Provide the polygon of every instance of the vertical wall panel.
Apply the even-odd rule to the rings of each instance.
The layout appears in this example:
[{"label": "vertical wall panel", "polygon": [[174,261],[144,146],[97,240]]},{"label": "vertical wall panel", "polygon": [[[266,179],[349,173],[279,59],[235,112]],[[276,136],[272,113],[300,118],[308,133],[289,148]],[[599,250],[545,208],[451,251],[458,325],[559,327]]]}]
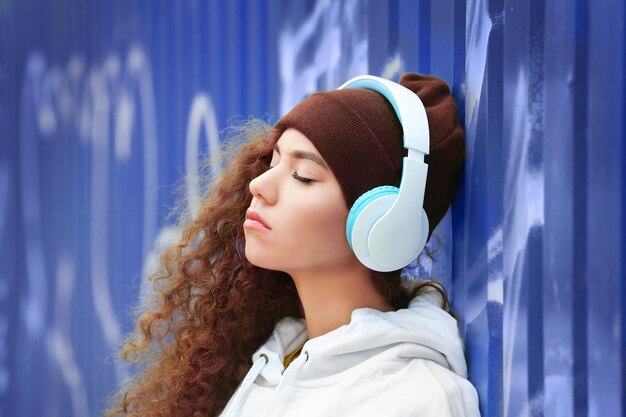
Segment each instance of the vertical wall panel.
[{"label": "vertical wall panel", "polygon": [[619,304],[619,281],[599,278],[599,277],[619,277],[619,263],[606,260],[620,258],[620,230],[617,226],[620,220],[620,207],[619,203],[621,160],[618,150],[621,142],[616,134],[621,128],[621,86],[623,70],[619,65],[608,65],[620,49],[621,36],[624,26],[622,5],[616,5],[608,1],[603,1],[595,7],[589,7],[588,94],[586,102],[588,110],[587,138],[588,160],[588,213],[587,281],[588,289],[588,372],[589,416],[600,416],[612,414],[620,408],[621,385],[614,383],[620,380],[620,341],[616,329],[620,329]]},{"label": "vertical wall panel", "polygon": [[[618,275],[621,289],[620,296],[620,335],[621,339],[620,360],[620,369],[621,407],[622,413],[626,413],[626,331],[623,330],[626,325],[626,243],[624,237],[626,234],[626,71],[622,71],[621,123],[621,173],[618,183],[618,190],[621,191],[621,213],[620,217],[621,227],[619,228],[621,237],[619,247],[620,252],[619,259],[621,259]],[[622,4],[623,11],[622,16],[622,58],[620,68],[626,67],[626,5]],[[620,138],[617,134],[615,137]]]},{"label": "vertical wall panel", "polygon": [[544,329],[544,351],[546,355],[544,361],[545,389],[544,403],[546,416],[573,416],[574,408],[573,325],[573,289],[574,259],[573,254],[574,236],[573,231],[574,195],[573,156],[575,149],[573,142],[573,108],[574,92],[572,88],[574,53],[575,10],[567,6],[570,2],[558,0],[547,0],[546,4],[545,25],[545,53],[544,162],[545,203],[544,214],[544,304],[545,308]]},{"label": "vertical wall panel", "polygon": [[574,411],[576,416],[587,416],[589,412],[589,368],[588,357],[589,353],[588,336],[589,325],[588,316],[589,273],[588,264],[588,155],[589,150],[588,141],[588,109],[587,100],[589,88],[588,84],[589,24],[589,5],[586,1],[579,0],[575,1],[575,39],[576,43],[573,68],[574,84],[573,110],[574,116],[573,123],[574,127],[573,143],[576,150],[573,155],[573,170],[571,174],[574,180],[573,217],[573,233],[575,237],[573,244],[574,273],[573,278],[573,339]]}]

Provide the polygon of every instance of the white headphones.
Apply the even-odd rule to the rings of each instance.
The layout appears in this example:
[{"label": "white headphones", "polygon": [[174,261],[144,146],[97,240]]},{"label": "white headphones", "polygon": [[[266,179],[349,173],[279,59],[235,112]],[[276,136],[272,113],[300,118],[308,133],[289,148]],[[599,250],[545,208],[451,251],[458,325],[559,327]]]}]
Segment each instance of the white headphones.
[{"label": "white headphones", "polygon": [[404,135],[403,140],[404,146],[408,151],[408,156],[403,158],[403,166],[400,187],[380,186],[372,189],[361,195],[352,206],[347,219],[346,230],[347,240],[360,262],[370,269],[382,272],[392,271],[402,268],[412,262],[422,250],[428,237],[429,222],[423,206],[428,167],[423,156],[429,153],[429,130],[426,112],[423,104],[415,93],[401,85],[383,78],[368,75],[352,78],[337,89],[352,88],[363,88],[376,91],[384,96],[392,105],[403,128]]}]

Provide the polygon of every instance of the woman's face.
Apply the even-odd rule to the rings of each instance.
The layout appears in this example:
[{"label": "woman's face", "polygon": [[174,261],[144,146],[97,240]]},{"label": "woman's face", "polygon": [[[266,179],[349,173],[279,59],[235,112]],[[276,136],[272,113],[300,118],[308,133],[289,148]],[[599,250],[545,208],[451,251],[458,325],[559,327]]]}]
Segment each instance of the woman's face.
[{"label": "woman's face", "polygon": [[[358,261],[349,246],[345,236],[345,227],[348,211],[339,183],[314,146],[306,136],[294,129],[287,129],[276,143],[269,169],[251,181],[248,187],[253,196],[244,226],[246,258],[253,264],[263,268],[282,271],[291,274],[304,271],[313,271],[323,269],[341,268],[354,265]],[[259,216],[267,227],[256,221],[250,219],[255,217],[252,212]]]}]

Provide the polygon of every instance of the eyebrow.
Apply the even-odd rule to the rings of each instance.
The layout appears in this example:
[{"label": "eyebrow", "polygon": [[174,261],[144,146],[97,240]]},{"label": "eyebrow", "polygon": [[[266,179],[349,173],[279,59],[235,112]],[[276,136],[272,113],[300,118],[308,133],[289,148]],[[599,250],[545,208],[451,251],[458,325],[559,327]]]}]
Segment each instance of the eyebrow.
[{"label": "eyebrow", "polygon": [[[329,169],[326,164],[318,155],[308,151],[296,150],[289,153],[288,155],[294,158],[299,159],[305,159],[310,160],[316,163],[325,169]],[[280,149],[276,143],[273,148],[280,156]]]}]

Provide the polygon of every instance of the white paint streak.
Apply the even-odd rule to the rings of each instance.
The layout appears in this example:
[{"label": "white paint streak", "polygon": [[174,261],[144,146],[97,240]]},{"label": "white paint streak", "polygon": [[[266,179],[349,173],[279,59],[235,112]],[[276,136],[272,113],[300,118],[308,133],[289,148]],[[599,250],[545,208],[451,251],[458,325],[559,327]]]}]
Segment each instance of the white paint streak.
[{"label": "white paint streak", "polygon": [[[573,408],[572,393],[572,388],[575,384],[570,375],[553,375],[545,375],[545,396],[543,404],[543,415],[552,417],[570,417],[575,415]],[[538,413],[534,415],[542,415]]]},{"label": "white paint streak", "polygon": [[[349,0],[344,2],[318,1],[311,15],[303,22],[288,22],[289,26],[282,29],[279,36],[280,79],[282,84],[280,106],[280,111],[283,115],[301,101],[305,96],[321,89],[334,89],[351,76],[367,73],[367,57],[368,45],[365,25],[362,21],[364,15],[360,10],[364,5],[356,0]],[[313,58],[300,64],[300,55],[305,52]]]},{"label": "white paint streak", "polygon": [[400,77],[404,71],[405,65],[403,60],[399,53],[397,53],[390,59],[384,67],[381,76],[383,78],[392,80]]},{"label": "white paint streak", "polygon": [[143,189],[144,195],[144,205],[142,251],[142,259],[145,260],[157,234],[157,189],[159,168],[158,163],[158,136],[156,122],[156,104],[150,63],[143,49],[135,45],[130,49],[127,62],[127,70],[130,80],[137,84],[140,104],[144,150],[144,185]]},{"label": "white paint streak", "polygon": [[72,416],[85,417],[89,416],[87,393],[81,371],[76,361],[71,342],[71,330],[69,324],[71,320],[70,312],[75,279],[75,271],[74,262],[67,254],[63,254],[58,257],[56,272],[55,307],[54,323],[51,330],[47,336],[47,341],[51,355],[57,361],[59,370],[63,379],[69,388],[72,406]]},{"label": "white paint streak", "polygon": [[114,345],[119,341],[121,335],[120,326],[112,305],[108,282],[108,211],[109,149],[110,135],[109,131],[111,107],[106,71],[93,72],[90,77],[91,96],[93,101],[92,114],[92,129],[90,137],[92,138],[92,158],[91,195],[90,250],[91,266],[92,296],[96,312],[108,343]]},{"label": "white paint streak", "polygon": [[131,97],[130,92],[124,91],[120,96],[116,108],[114,144],[115,144],[115,159],[118,161],[126,161],[130,158],[131,152],[131,145],[134,121],[135,117],[135,104]]},{"label": "white paint streak", "polygon": [[25,79],[21,92],[20,115],[19,166],[24,228],[25,252],[25,260],[27,280],[25,299],[20,303],[21,315],[25,322],[26,329],[29,336],[36,340],[42,335],[45,324],[45,313],[47,305],[47,284],[45,270],[45,257],[42,243],[40,190],[38,169],[39,165],[37,142],[35,131],[41,108],[41,82],[45,73],[46,63],[44,57],[39,53],[34,53],[27,59]]},{"label": "white paint streak", "polygon": [[202,129],[204,126],[209,153],[211,156],[211,174],[214,179],[218,175],[221,167],[218,150],[219,148],[219,132],[214,107],[210,97],[204,94],[197,94],[192,103],[187,125],[186,144],[186,149],[187,191],[188,204],[195,216],[200,206],[201,194],[199,183],[199,170],[200,140]]},{"label": "white paint streak", "polygon": [[495,302],[501,305],[503,304],[504,282],[502,268],[502,261],[503,239],[502,229],[499,226],[490,237],[487,243],[487,251],[488,273],[487,296],[489,302]]},{"label": "white paint streak", "polygon": [[[542,227],[544,219],[544,179],[543,168],[529,167],[530,117],[528,110],[528,77],[523,66],[519,71],[514,100],[515,106],[512,110],[512,131],[509,139],[510,147],[508,158],[505,162],[505,178],[503,202],[504,234],[508,242],[503,251],[503,266],[504,276],[507,282],[505,296],[506,301],[503,320],[503,350],[504,362],[503,367],[504,389],[504,406],[505,414],[511,412],[509,400],[515,389],[512,366],[520,316],[526,313],[520,310],[522,305],[521,292],[529,233],[534,226]],[[526,328],[518,331],[525,332]]]},{"label": "white paint streak", "polygon": [[477,120],[476,116],[482,90],[487,59],[488,43],[492,25],[487,6],[487,0],[478,0],[468,5],[466,18],[467,22],[466,29],[466,60],[465,64],[466,78],[465,82],[466,92],[466,122],[468,137],[475,138]]}]

